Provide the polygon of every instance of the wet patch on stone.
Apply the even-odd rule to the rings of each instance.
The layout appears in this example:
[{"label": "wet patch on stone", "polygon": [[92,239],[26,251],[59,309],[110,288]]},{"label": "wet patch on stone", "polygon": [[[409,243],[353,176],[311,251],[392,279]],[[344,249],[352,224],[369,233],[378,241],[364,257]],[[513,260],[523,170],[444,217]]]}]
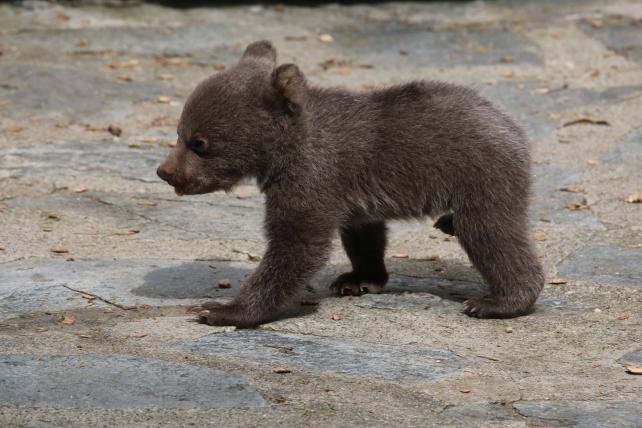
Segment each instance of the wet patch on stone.
[{"label": "wet patch on stone", "polygon": [[559,276],[570,279],[590,282],[601,285],[616,285],[642,289],[642,254],[642,250],[633,248],[629,249],[608,245],[590,245],[583,248],[557,266]]},{"label": "wet patch on stone", "polygon": [[535,195],[530,210],[530,217],[534,222],[543,220],[556,224],[571,224],[577,227],[592,229],[605,230],[605,226],[587,209],[575,210],[570,210],[564,207],[570,203],[580,203],[583,197],[582,193],[561,192],[560,188],[568,188],[577,187],[580,180],[580,173],[570,168],[564,169],[543,164],[535,165],[534,191]]},{"label": "wet patch on stone", "polygon": [[468,366],[468,361],[448,351],[429,349],[413,345],[385,345],[345,339],[335,339],[304,335],[279,333],[257,330],[237,330],[203,337],[192,342],[174,346],[180,350],[224,357],[230,356],[278,366],[324,373],[340,374],[368,379],[386,379],[401,380],[434,379],[447,375]]},{"label": "wet patch on stone", "polygon": [[261,407],[267,404],[254,387],[241,377],[210,369],[131,356],[114,355],[35,356],[27,355],[0,355],[0,404],[43,407],[79,408],[131,409],[156,407],[163,408],[200,408]]},{"label": "wet patch on stone", "polygon": [[97,74],[72,69],[32,64],[8,63],[0,65],[0,74],[3,78],[3,84],[15,86],[13,90],[2,92],[11,103],[11,107],[2,113],[18,119],[37,114],[57,117],[63,115],[74,117],[81,116],[86,119],[105,120],[112,120],[124,117],[132,112],[131,104],[132,98],[140,100],[151,100],[162,93],[159,84],[149,82],[131,82],[125,85]]},{"label": "wet patch on stone", "polygon": [[[79,260],[72,263],[61,260],[45,259],[32,259],[5,263],[0,272],[0,320],[9,319],[24,313],[50,311],[86,307],[88,303],[76,293],[65,288],[63,284],[73,288],[96,294],[114,302],[126,305],[148,304],[153,305],[183,305],[199,299],[216,298],[230,298],[236,294],[244,277],[252,271],[254,265],[234,262],[195,262],[140,260]],[[231,288],[224,289],[218,288],[218,280],[226,278],[231,280]]]},{"label": "wet patch on stone", "polygon": [[633,428],[642,426],[642,403],[630,401],[614,401],[610,402],[598,401],[564,401],[558,402],[538,401],[514,403],[513,407],[522,415],[538,423],[548,426],[579,426],[588,428],[625,427]]}]

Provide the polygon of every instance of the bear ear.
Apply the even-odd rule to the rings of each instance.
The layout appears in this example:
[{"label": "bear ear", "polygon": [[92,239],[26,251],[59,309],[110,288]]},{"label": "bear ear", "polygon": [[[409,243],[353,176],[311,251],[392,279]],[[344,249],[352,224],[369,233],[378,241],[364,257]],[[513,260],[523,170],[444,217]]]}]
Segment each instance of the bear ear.
[{"label": "bear ear", "polygon": [[276,50],[270,42],[266,40],[263,40],[252,43],[248,45],[243,54],[241,58],[241,61],[249,59],[258,59],[265,60],[275,66],[276,60]]},{"label": "bear ear", "polygon": [[291,113],[298,114],[302,111],[307,95],[307,86],[305,78],[303,74],[295,64],[285,64],[276,68],[272,73],[272,84],[274,88],[283,102],[286,109]]}]

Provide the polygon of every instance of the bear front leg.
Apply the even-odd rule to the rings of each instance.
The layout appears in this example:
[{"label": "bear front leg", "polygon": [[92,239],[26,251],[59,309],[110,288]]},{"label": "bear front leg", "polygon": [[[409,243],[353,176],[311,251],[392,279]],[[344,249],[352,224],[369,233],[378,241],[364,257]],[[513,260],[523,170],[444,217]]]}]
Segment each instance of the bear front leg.
[{"label": "bear front leg", "polygon": [[230,325],[240,327],[253,327],[275,319],[280,314],[305,286],[316,271],[320,269],[326,261],[331,247],[331,240],[333,229],[327,218],[321,218],[313,213],[294,214],[290,212],[287,217],[274,219],[269,216],[266,222],[266,230],[269,242],[267,250],[258,267],[245,282],[236,298],[230,304],[207,303],[193,308],[193,312],[198,312],[199,320],[204,323],[220,326]]},{"label": "bear front leg", "polygon": [[352,265],[352,271],[341,274],[329,287],[339,295],[352,295],[357,296],[367,293],[380,293],[389,278],[384,263],[384,256],[386,244],[386,227],[384,222],[376,222],[347,225],[341,228],[341,240]]}]

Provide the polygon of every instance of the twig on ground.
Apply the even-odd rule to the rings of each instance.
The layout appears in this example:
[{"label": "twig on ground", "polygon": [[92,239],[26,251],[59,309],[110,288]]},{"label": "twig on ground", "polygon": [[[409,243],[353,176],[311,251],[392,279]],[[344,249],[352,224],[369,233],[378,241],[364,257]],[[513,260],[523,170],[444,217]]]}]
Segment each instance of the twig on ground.
[{"label": "twig on ground", "polygon": [[75,289],[64,284],[61,284],[63,287],[75,292],[91,296],[109,305],[111,305],[123,310],[132,310],[137,308],[134,306],[126,306],[113,302],[93,293],[77,289]]}]

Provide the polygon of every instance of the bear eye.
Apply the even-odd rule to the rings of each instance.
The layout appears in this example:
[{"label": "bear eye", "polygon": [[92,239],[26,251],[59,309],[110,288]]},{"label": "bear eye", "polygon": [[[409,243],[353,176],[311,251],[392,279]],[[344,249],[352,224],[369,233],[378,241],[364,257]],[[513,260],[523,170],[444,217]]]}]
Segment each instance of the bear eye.
[{"label": "bear eye", "polygon": [[207,147],[207,144],[205,140],[201,138],[195,138],[188,141],[187,144],[188,149],[189,149],[199,155],[203,155],[206,151]]}]

